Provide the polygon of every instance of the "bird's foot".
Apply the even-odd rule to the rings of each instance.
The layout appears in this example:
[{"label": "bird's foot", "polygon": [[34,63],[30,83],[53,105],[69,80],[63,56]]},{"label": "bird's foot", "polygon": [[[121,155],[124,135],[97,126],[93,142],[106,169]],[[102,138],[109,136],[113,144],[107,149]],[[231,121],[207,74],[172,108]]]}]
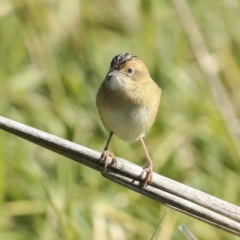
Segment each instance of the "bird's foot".
[{"label": "bird's foot", "polygon": [[113,165],[111,164],[115,164],[117,163],[117,159],[113,153],[106,149],[105,149],[101,155],[100,160],[103,162],[104,166],[104,171],[105,173],[108,165],[108,157],[111,157],[112,159],[111,163],[109,164]]},{"label": "bird's foot", "polygon": [[151,165],[149,166],[148,164],[147,166],[143,168],[142,172],[139,177],[144,180],[142,187],[142,190],[148,185],[152,183],[152,178],[153,166]]}]

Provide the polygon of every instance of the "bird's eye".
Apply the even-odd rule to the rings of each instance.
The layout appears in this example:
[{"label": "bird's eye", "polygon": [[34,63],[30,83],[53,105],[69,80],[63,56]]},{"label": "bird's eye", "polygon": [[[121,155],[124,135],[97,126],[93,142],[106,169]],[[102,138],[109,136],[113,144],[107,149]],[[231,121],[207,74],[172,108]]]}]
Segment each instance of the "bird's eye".
[{"label": "bird's eye", "polygon": [[134,69],[131,67],[129,67],[126,72],[128,73],[126,74],[132,75],[134,73]]}]

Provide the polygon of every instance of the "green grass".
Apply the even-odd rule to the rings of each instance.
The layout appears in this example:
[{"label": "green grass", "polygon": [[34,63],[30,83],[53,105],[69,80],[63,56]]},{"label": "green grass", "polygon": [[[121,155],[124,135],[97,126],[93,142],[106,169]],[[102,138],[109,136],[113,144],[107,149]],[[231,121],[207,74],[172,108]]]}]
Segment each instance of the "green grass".
[{"label": "green grass", "polygon": [[[194,56],[187,37],[175,12],[174,5],[167,1],[120,1],[40,0],[2,0],[0,4],[0,115],[26,124],[70,140],[102,152],[108,135],[99,118],[95,104],[95,95],[107,71],[112,57],[121,52],[129,52],[138,55],[149,67],[152,77],[161,87],[163,92],[161,106],[155,123],[145,140],[154,162],[154,170],[163,175],[240,206],[240,158],[239,153],[240,146],[235,144],[234,135],[229,132],[228,124],[235,124],[236,134],[239,129],[240,105],[240,6],[237,0],[188,1],[189,5],[210,53],[214,55],[220,66],[219,75],[223,87],[230,99],[231,106],[236,112],[238,119],[231,123],[224,120],[209,88],[208,80],[201,71]],[[98,173],[33,144],[1,131],[0,138],[0,238],[5,240],[42,239],[46,240],[113,239],[150,239],[158,225],[167,208],[162,205],[106,180]],[[199,240],[208,239],[226,239],[233,240],[237,237],[170,209],[154,239],[177,240],[185,238],[178,228],[183,223]],[[117,155],[143,165],[146,160],[140,143],[126,143],[114,137],[109,148]]]}]

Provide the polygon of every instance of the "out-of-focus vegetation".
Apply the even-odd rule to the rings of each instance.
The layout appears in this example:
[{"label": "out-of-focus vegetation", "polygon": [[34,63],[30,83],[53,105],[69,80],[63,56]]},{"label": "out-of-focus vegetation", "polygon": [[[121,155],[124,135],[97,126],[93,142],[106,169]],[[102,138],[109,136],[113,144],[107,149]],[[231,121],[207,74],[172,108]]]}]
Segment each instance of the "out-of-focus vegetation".
[{"label": "out-of-focus vegetation", "polygon": [[[240,206],[240,158],[239,154],[240,98],[240,2],[236,0],[202,0],[188,1],[189,6],[210,53],[214,56],[219,66],[218,73],[223,87],[237,116],[231,123],[224,120],[222,113],[227,115],[228,111],[218,108],[225,105],[224,101],[218,105],[209,88],[208,80],[201,71],[194,56],[186,34],[183,29],[171,1],[105,0],[81,1],[77,0],[0,0],[0,114],[4,116],[70,140],[93,149],[102,151],[108,135],[99,118],[95,104],[95,97],[97,90],[107,71],[112,57],[121,52],[129,52],[138,55],[149,67],[152,77],[161,87],[163,92],[161,106],[155,123],[145,140],[154,162],[154,170],[163,175]],[[94,171],[26,141],[1,131],[0,138],[0,238],[6,240],[20,240],[31,239],[40,240],[119,239],[150,239],[167,208],[157,203],[107,180]],[[199,239],[238,239],[236,237],[170,209],[154,239],[175,240],[185,239],[183,235],[178,229],[179,224],[184,224]],[[145,161],[144,153],[139,143],[126,143],[114,137],[110,147],[115,154],[143,165]],[[234,124],[235,134],[229,132],[229,124]]]}]

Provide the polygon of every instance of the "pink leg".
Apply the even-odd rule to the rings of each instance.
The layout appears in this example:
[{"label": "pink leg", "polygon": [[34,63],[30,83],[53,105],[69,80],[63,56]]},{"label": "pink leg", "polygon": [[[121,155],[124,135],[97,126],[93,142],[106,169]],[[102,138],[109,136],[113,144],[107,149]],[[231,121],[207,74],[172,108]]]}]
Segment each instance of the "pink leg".
[{"label": "pink leg", "polygon": [[113,135],[113,134],[111,131],[106,145],[102,154],[101,155],[100,160],[103,162],[104,166],[104,172],[106,171],[108,163],[107,159],[109,158],[107,157],[111,157],[114,164],[118,163],[117,162],[117,158],[114,156],[115,155],[108,150],[108,146],[110,142],[111,138]]},{"label": "pink leg", "polygon": [[[142,188],[143,189],[149,184],[152,182],[152,176],[153,168],[153,164],[147,149],[145,144],[143,138],[140,138],[141,143],[143,147],[147,160],[147,164],[143,169],[142,174],[141,172],[140,178],[144,179],[144,182]],[[144,176],[145,174],[145,178]]]}]

